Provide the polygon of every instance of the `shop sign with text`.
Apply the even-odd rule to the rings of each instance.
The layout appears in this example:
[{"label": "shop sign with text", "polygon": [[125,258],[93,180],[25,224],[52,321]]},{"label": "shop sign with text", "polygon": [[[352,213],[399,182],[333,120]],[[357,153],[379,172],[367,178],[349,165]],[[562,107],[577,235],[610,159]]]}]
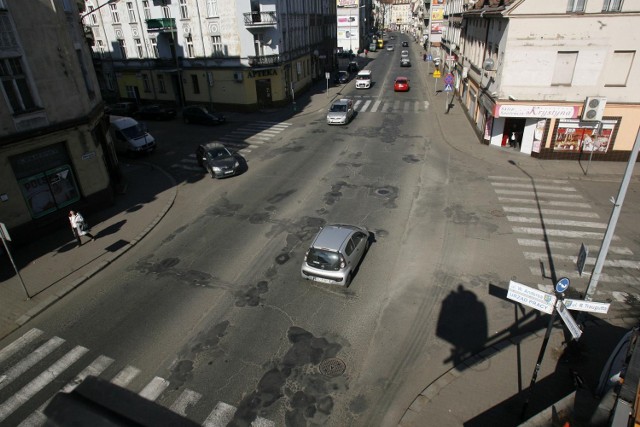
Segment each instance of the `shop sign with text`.
[{"label": "shop sign with text", "polygon": [[580,108],[576,106],[555,106],[533,105],[496,104],[494,110],[494,117],[505,117],[528,118],[574,118],[578,117]]}]

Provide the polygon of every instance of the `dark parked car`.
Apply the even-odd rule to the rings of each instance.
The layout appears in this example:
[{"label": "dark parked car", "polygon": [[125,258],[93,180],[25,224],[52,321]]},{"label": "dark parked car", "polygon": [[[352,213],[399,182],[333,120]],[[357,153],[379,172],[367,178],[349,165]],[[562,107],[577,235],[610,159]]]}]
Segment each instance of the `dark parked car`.
[{"label": "dark parked car", "polygon": [[155,120],[169,120],[175,118],[177,113],[175,109],[154,104],[155,105],[148,105],[142,106],[134,113],[134,117],[138,119]]},{"label": "dark parked car", "polygon": [[212,178],[222,178],[235,175],[239,172],[240,163],[236,157],[223,145],[220,143],[212,142],[200,145],[199,145],[196,151],[196,157],[199,165],[207,170],[210,174]]},{"label": "dark parked car", "polygon": [[118,103],[112,104],[105,107],[105,112],[108,114],[118,116],[123,116],[132,117],[138,109],[138,105],[134,102],[120,102]]},{"label": "dark parked car", "polygon": [[338,71],[335,76],[334,81],[337,84],[344,84],[348,83],[350,79],[349,77],[349,73],[346,71]]},{"label": "dark parked car", "polygon": [[222,114],[209,111],[206,107],[202,106],[188,106],[183,109],[182,114],[183,119],[184,123],[209,124],[221,124],[226,122],[226,118]]},{"label": "dark parked car", "polygon": [[402,44],[403,47],[408,47],[409,45],[410,44],[406,41],[403,41]]},{"label": "dark parked car", "polygon": [[353,73],[358,72],[359,70],[359,68],[357,62],[353,61],[351,62],[350,62],[347,68],[347,71]]}]

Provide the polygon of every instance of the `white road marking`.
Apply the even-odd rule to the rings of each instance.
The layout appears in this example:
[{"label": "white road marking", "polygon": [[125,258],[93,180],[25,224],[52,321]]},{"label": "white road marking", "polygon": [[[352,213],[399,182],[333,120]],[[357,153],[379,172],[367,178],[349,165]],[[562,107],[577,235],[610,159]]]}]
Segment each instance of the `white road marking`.
[{"label": "white road marking", "polygon": [[371,112],[377,112],[378,109],[381,103],[381,101],[380,100],[376,100],[374,104],[371,109]]},{"label": "white road marking", "polygon": [[543,218],[542,220],[538,217],[528,217],[514,216],[508,215],[507,218],[510,222],[527,223],[539,223],[543,222],[545,226],[552,225],[557,225],[571,227],[582,227],[587,228],[606,229],[608,224],[602,223],[579,221],[567,220],[548,218]]},{"label": "white road marking", "polygon": [[223,402],[218,402],[212,412],[208,416],[202,425],[204,427],[225,427],[232,419],[236,411],[236,408]]},{"label": "white road marking", "polygon": [[0,422],[2,422],[18,408],[46,386],[56,378],[70,366],[83,356],[89,350],[81,346],[77,346],[66,354],[37,377],[26,385],[6,401],[0,405]]},{"label": "white road marking", "polygon": [[537,185],[522,183],[523,184],[514,183],[510,183],[492,182],[491,184],[495,187],[519,188],[523,189],[548,190],[555,191],[576,192],[576,189],[573,187],[566,187],[546,185]]},{"label": "white road marking", "polygon": [[[640,285],[640,279],[629,275],[614,275],[602,273],[599,278],[599,282],[616,283],[635,286]],[[580,276],[578,272],[573,270],[569,271],[563,270],[556,270],[555,273],[556,277],[566,277],[570,279],[579,279],[580,277],[586,280],[592,275],[589,271],[584,271],[582,276]],[[540,266],[530,266],[530,272],[534,275],[540,275]]]},{"label": "white road marking", "polygon": [[[640,269],[640,262],[631,260],[605,260],[604,267],[623,268]],[[545,260],[548,258],[547,253],[535,252],[524,252],[525,259],[537,261],[538,260]],[[553,261],[566,261],[574,263],[577,263],[577,256],[570,255],[552,254]],[[596,257],[587,257],[585,261],[585,265],[595,265]]]},{"label": "white road marking", "polygon": [[9,345],[0,351],[0,363],[7,359],[20,350],[43,333],[40,329],[33,328],[17,339]]},{"label": "white road marking", "polygon": [[553,198],[557,198],[570,199],[574,200],[583,199],[582,195],[573,194],[569,194],[551,193],[543,192],[523,191],[513,190],[495,189],[495,192],[499,194],[508,195],[529,196],[533,198],[547,198],[545,197]]},{"label": "white road marking", "polygon": [[[526,239],[517,238],[517,240],[519,245],[527,247],[546,247],[547,245],[551,248],[560,249],[571,250],[577,253],[580,248],[580,244],[576,243],[562,242],[545,242],[544,240]],[[621,255],[633,255],[633,252],[627,247],[609,246],[609,252]],[[596,245],[585,245],[588,249],[590,253],[596,253],[601,248]]]},{"label": "white road marking", "polygon": [[[491,180],[507,180],[511,182],[516,181],[531,182],[530,178],[521,177],[499,176],[489,176],[488,178]],[[549,179],[543,179],[545,178],[540,179],[536,178],[534,182],[538,183],[539,182],[543,182],[561,184],[569,184],[569,180]]]},{"label": "white road marking", "polygon": [[162,378],[156,376],[145,386],[139,394],[140,396],[152,401],[155,401],[169,385],[169,381]]},{"label": "white road marking", "polygon": [[552,201],[544,200],[526,199],[514,198],[498,197],[498,201],[506,203],[516,203],[536,205],[545,206],[562,207],[591,209],[590,204],[571,201],[563,202],[565,201]]},{"label": "white road marking", "polygon": [[[552,229],[533,228],[521,227],[513,227],[513,232],[523,234],[544,235],[556,237],[576,238],[591,239],[595,239],[602,240],[604,233],[589,232],[581,231],[560,230]],[[619,237],[613,236],[612,240],[619,240]]]},{"label": "white road marking", "polygon": [[140,370],[132,366],[128,365],[117,374],[111,381],[112,384],[125,388],[140,372]]},{"label": "white road marking", "polygon": [[185,389],[178,398],[171,406],[170,409],[174,412],[181,415],[186,417],[186,410],[188,406],[192,406],[196,404],[202,396],[202,395],[194,391],[187,389]]},{"label": "white road marking", "polygon": [[506,212],[512,213],[533,214],[541,214],[544,216],[549,215],[566,216],[570,216],[586,218],[599,218],[599,215],[597,213],[588,211],[570,211],[566,210],[544,209],[539,210],[535,208],[518,207],[504,206],[502,209]]},{"label": "white road marking", "polygon": [[66,341],[64,339],[57,337],[53,337],[15,365],[3,374],[0,377],[0,389],[4,388],[18,377],[44,358]]},{"label": "white road marking", "polygon": [[424,101],[424,109],[427,110],[428,110],[429,106],[429,102],[428,101]]}]

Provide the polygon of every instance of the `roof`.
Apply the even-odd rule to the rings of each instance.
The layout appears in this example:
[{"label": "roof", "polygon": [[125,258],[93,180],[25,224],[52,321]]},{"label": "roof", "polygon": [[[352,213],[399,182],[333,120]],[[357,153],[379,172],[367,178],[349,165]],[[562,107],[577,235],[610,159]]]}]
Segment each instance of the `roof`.
[{"label": "roof", "polygon": [[313,247],[319,248],[334,249],[336,250],[340,248],[348,237],[353,233],[356,228],[348,225],[337,225],[330,225],[326,226],[321,230],[313,244]]}]

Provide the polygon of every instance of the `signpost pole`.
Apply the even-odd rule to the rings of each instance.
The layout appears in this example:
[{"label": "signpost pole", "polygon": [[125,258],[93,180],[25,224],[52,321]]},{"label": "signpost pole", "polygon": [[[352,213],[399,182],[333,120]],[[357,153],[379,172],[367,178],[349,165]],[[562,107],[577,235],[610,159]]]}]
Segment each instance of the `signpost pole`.
[{"label": "signpost pole", "polygon": [[6,229],[4,224],[0,222],[0,238],[2,241],[6,252],[23,288],[27,297],[27,300],[31,298],[25,284],[15,263],[12,257],[6,242],[7,240],[11,240]]}]

